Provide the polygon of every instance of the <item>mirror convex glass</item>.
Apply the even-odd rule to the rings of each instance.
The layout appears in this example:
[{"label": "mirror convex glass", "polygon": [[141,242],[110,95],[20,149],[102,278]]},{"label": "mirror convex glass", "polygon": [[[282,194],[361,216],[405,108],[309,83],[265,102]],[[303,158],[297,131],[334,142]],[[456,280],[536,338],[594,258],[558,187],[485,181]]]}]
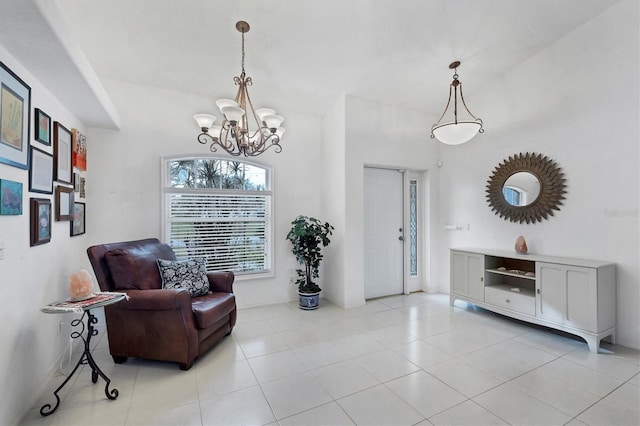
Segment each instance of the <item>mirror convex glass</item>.
[{"label": "mirror convex glass", "polygon": [[534,174],[527,172],[517,172],[510,176],[505,182],[502,189],[503,195],[506,202],[513,206],[526,206],[532,204],[538,197],[540,193],[540,181]]}]

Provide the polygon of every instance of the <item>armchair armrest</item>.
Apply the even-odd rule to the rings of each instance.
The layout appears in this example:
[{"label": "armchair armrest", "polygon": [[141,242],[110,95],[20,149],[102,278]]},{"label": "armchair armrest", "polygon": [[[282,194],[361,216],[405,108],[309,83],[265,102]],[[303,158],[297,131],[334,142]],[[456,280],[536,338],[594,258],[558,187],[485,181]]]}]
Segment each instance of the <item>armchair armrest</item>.
[{"label": "armchair armrest", "polygon": [[213,292],[218,292],[233,293],[233,284],[235,277],[234,273],[230,271],[224,272],[208,272],[207,277],[209,281],[210,290]]},{"label": "armchair armrest", "polygon": [[153,311],[176,310],[185,310],[185,312],[191,312],[191,297],[187,289],[181,288],[175,289],[159,289],[139,290],[135,289],[127,290],[120,290],[129,296],[129,300],[123,300],[123,301],[111,306],[119,309],[137,311]]}]

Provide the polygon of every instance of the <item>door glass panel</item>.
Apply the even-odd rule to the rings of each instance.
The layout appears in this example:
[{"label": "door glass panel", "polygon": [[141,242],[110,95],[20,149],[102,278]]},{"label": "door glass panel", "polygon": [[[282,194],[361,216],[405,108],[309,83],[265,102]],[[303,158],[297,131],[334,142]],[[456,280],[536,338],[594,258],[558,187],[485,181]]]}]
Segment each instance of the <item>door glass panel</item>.
[{"label": "door glass panel", "polygon": [[410,276],[414,277],[418,275],[418,255],[417,251],[418,243],[418,232],[417,225],[418,227],[417,196],[417,181],[411,179],[409,189],[409,235],[410,239],[409,243],[410,261]]}]

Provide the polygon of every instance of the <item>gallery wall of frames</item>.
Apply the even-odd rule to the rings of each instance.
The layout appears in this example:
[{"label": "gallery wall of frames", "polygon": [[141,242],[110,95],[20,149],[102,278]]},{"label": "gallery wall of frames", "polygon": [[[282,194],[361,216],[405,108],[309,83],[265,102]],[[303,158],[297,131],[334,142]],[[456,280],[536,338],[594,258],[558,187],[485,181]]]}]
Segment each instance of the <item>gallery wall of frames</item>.
[{"label": "gallery wall of frames", "polygon": [[[31,87],[3,63],[0,61],[0,163],[21,169],[28,173],[28,188],[23,188],[23,183],[3,178],[0,170],[0,222],[3,216],[29,214],[29,229],[25,229],[25,238],[29,238],[30,246],[36,246],[50,242],[52,237],[52,221],[65,221],[69,223],[69,236],[73,237],[85,234],[86,220],[86,203],[87,139],[78,129],[69,128],[42,109],[31,103]],[[25,203],[24,191],[29,193],[29,202]]]}]

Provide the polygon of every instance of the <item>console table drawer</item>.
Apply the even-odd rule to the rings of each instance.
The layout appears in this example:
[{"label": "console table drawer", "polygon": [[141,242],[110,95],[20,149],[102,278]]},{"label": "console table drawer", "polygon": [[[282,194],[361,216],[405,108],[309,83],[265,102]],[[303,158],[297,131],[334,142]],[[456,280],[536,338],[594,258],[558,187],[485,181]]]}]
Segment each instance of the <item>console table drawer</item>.
[{"label": "console table drawer", "polygon": [[507,309],[528,315],[535,316],[535,296],[520,293],[496,286],[487,286],[485,289],[485,302],[491,304]]}]

